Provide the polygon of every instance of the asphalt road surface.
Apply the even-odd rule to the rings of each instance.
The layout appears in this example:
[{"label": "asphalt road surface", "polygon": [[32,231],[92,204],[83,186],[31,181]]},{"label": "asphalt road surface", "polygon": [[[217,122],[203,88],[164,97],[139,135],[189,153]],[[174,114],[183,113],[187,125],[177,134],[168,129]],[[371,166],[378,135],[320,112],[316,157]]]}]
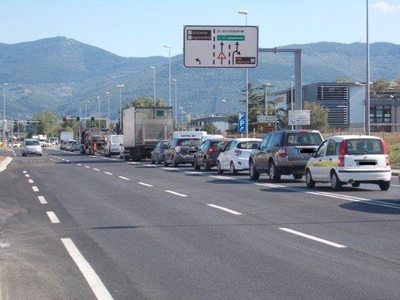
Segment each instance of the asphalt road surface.
[{"label": "asphalt road surface", "polygon": [[390,189],[382,193],[377,185],[362,185],[358,188],[345,187],[340,192],[332,191],[329,185],[319,184],[313,189],[307,189],[304,181],[283,175],[281,183],[272,183],[265,174],[256,183],[250,180],[247,172],[234,176],[228,173],[220,175],[215,170],[195,172],[191,166],[168,168],[147,162],[133,163],[114,157],[87,156],[46,148],[42,157],[31,156],[21,157],[20,150],[16,149],[14,159],[0,175],[0,299],[175,299],[400,299],[400,188],[397,178],[393,177]]}]

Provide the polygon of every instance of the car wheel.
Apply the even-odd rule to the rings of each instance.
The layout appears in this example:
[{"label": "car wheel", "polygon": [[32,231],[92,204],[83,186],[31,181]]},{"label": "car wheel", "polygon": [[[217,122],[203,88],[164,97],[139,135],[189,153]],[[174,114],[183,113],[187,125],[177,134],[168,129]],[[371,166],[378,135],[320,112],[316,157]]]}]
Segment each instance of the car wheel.
[{"label": "car wheel", "polygon": [[294,179],[298,180],[302,179],[303,175],[301,174],[293,174]]},{"label": "car wheel", "polygon": [[178,162],[175,156],[172,158],[173,167],[178,167]]},{"label": "car wheel", "polygon": [[274,162],[272,161],[269,166],[269,173],[270,179],[274,182],[278,182],[280,180],[281,176],[281,175],[277,169]]},{"label": "car wheel", "polygon": [[193,166],[195,170],[200,170],[200,167],[197,163],[197,159],[195,156]]},{"label": "car wheel", "polygon": [[157,156],[157,158],[156,163],[159,164],[163,161]]},{"label": "car wheel", "polygon": [[252,160],[250,160],[249,165],[249,174],[251,179],[254,180],[258,180],[260,176],[260,173],[256,171],[254,164]]},{"label": "car wheel", "polygon": [[352,186],[355,187],[359,187],[360,185],[360,183],[359,182],[356,182],[352,183]]},{"label": "car wheel", "polygon": [[207,157],[205,157],[204,160],[204,167],[205,171],[210,171],[211,170],[211,166],[210,168],[209,163]]},{"label": "car wheel", "polygon": [[342,186],[342,184],[337,175],[335,171],[332,171],[331,174],[330,178],[331,180],[331,186],[333,190],[340,190]]},{"label": "car wheel", "polygon": [[310,170],[308,169],[307,168],[305,178],[306,184],[308,188],[313,188],[315,186],[316,182],[312,179],[312,175]]},{"label": "car wheel", "polygon": [[389,189],[390,185],[390,181],[383,181],[379,183],[379,186],[382,191],[387,191]]},{"label": "car wheel", "polygon": [[223,171],[221,167],[220,161],[217,161],[217,170],[218,174],[223,174]]},{"label": "car wheel", "polygon": [[232,175],[237,175],[238,172],[235,168],[233,161],[230,163],[230,171]]}]

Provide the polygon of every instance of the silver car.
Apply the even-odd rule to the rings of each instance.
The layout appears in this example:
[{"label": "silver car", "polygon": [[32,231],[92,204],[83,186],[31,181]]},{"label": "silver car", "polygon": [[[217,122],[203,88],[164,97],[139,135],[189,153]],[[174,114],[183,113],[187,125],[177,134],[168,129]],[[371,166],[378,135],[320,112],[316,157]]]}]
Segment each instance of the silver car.
[{"label": "silver car", "polygon": [[42,148],[40,144],[40,141],[36,139],[25,139],[21,149],[22,151],[22,156],[26,156],[29,154],[40,156],[42,156]]}]

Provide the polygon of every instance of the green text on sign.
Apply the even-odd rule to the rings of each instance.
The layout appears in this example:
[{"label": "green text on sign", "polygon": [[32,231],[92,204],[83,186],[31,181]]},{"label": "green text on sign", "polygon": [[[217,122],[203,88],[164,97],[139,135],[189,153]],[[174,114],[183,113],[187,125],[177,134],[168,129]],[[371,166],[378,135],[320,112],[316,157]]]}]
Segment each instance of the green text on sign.
[{"label": "green text on sign", "polygon": [[218,35],[217,37],[217,41],[243,41],[245,40],[245,36],[243,35]]}]

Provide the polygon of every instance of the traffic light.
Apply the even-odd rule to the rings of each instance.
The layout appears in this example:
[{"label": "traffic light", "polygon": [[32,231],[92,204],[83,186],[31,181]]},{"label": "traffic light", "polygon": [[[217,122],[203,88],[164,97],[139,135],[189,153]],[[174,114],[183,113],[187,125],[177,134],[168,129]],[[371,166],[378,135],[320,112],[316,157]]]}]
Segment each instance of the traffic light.
[{"label": "traffic light", "polygon": [[80,116],[76,117],[76,121],[79,122],[80,121],[80,117],[78,117]]},{"label": "traffic light", "polygon": [[67,116],[64,115],[62,118],[64,122],[67,121]]}]

